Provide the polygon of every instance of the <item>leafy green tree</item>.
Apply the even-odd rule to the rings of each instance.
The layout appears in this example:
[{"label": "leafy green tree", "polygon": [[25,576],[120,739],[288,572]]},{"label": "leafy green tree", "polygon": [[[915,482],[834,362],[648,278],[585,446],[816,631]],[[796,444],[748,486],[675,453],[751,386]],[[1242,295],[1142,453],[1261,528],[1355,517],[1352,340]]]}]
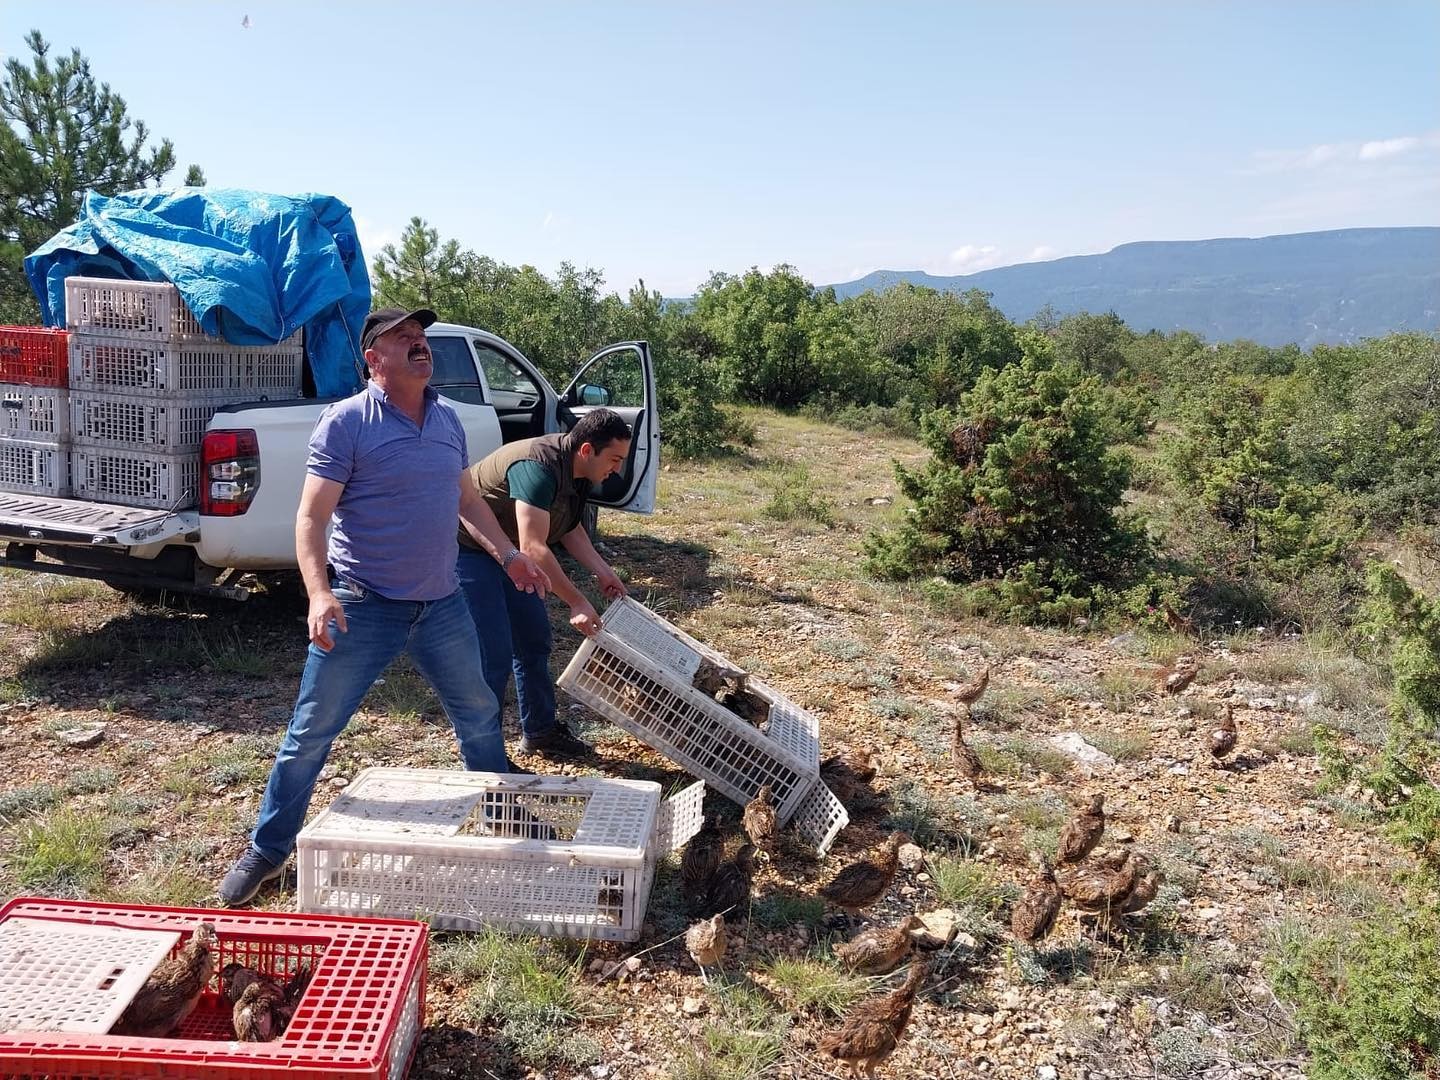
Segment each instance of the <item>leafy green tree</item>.
[{"label": "leafy green tree", "polygon": [[1244,559],[1267,574],[1289,581],[1339,557],[1354,534],[1340,519],[1331,488],[1298,480],[1285,434],[1287,408],[1275,407],[1268,397],[1279,390],[1256,376],[1227,376],[1214,385],[1187,410],[1181,436],[1170,441],[1164,452],[1172,474],[1184,494],[1197,498],[1204,511],[1228,529]]},{"label": "leafy green tree", "polygon": [[782,265],[767,274],[753,268],[741,277],[719,273],[712,276],[699,291],[694,302],[694,315],[714,344],[734,393],[745,400],[787,407],[799,405],[828,384],[825,358],[811,351],[808,331],[816,304],[826,302],[815,297],[813,286],[791,267]]},{"label": "leafy green tree", "polygon": [[872,536],[866,543],[868,569],[882,577],[899,578],[938,574],[959,582],[989,582],[1003,614],[1021,619],[1058,619],[1077,612],[1096,585],[1120,579],[1145,553],[1144,539],[1120,509],[1129,474],[1127,461],[1112,449],[1111,433],[1097,404],[1098,381],[1072,362],[1052,364],[1047,340],[1031,330],[1024,342],[1026,358],[997,372],[986,371],[955,411],[940,409],[925,417],[923,439],[933,455],[918,471],[896,466],[902,492],[914,501],[914,511],[895,532]]},{"label": "leafy green tree", "polygon": [[[25,38],[31,54],[28,63],[18,56],[7,59],[0,87],[0,221],[0,320],[34,322],[39,312],[23,276],[22,257],[76,219],[85,191],[113,194],[162,180],[175,166],[173,146],[167,138],[151,148],[146,124],[129,117],[125,101],[104,83],[97,84],[87,60],[77,50],[52,60],[49,45],[36,29]],[[193,165],[185,181],[204,183],[203,173]]]}]

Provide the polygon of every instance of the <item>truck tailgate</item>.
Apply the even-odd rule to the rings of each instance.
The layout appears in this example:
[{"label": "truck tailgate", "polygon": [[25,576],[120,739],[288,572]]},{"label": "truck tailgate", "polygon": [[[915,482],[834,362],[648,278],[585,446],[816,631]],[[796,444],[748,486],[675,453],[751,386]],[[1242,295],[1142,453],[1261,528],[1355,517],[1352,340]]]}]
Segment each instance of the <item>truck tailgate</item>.
[{"label": "truck tailgate", "polygon": [[199,529],[199,514],[194,510],[176,512],[99,503],[92,501],[0,492],[0,540],[33,544],[54,543],[129,547],[154,543]]}]

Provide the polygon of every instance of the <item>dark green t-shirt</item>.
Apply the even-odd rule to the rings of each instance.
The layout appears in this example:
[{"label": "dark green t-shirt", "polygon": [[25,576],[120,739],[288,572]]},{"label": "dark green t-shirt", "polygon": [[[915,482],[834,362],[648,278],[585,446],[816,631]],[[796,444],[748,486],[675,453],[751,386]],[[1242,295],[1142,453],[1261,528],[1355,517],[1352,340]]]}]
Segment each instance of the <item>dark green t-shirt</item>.
[{"label": "dark green t-shirt", "polygon": [[511,498],[548,512],[555,501],[557,489],[555,478],[540,462],[533,460],[522,460],[514,463],[505,472]]}]

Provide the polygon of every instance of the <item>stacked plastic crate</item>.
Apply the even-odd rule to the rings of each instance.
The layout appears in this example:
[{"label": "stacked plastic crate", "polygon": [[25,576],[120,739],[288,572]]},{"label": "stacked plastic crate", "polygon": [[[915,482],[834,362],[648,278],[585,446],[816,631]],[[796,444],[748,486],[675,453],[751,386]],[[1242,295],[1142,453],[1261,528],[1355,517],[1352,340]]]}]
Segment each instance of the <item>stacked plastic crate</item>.
[{"label": "stacked plastic crate", "polygon": [[69,363],[69,421],[72,444],[71,477],[76,497],[133,506],[178,509],[194,505],[199,499],[200,447],[208,421],[221,406],[241,401],[300,397],[303,350],[300,332],[272,346],[238,346],[204,333],[172,285],[103,279],[69,278],[66,283],[66,319],[71,333]]},{"label": "stacked plastic crate", "polygon": [[0,327],[0,491],[40,496],[63,496],[69,492],[67,357],[68,334],[63,330],[29,327]]}]

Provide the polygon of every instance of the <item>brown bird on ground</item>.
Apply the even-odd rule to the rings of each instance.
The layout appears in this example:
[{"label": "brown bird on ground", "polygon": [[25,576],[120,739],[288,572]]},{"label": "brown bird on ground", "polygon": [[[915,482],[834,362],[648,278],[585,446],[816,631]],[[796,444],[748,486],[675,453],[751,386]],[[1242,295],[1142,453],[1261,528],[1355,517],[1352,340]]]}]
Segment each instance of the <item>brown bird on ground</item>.
[{"label": "brown bird on ground", "polygon": [[825,1036],[820,1042],[819,1051],[848,1065],[852,1077],[873,1077],[875,1068],[893,1052],[904,1034],[910,1020],[916,995],[930,968],[924,959],[911,962],[903,985],[887,995],[863,1001],[849,1012],[836,1030]]},{"label": "brown bird on ground", "polygon": [[712,877],[700,908],[701,912],[708,915],[721,914],[732,909],[741,910],[748,906],[755,867],[754,857],[757,851],[753,845],[745,844],[740,847],[732,858],[722,863]]},{"label": "brown bird on ground", "polygon": [[709,983],[705,969],[707,965],[721,965],[728,943],[728,937],[724,914],[716,914],[710,918],[693,924],[686,932],[685,941],[688,952],[699,968],[703,982]]},{"label": "brown bird on ground", "polygon": [[847,804],[872,795],[869,785],[878,773],[878,758],[869,748],[862,750],[850,750],[832,755],[821,762],[819,772],[820,778],[841,801]]},{"label": "brown bird on ground", "polygon": [[1122,850],[1113,853],[1093,866],[1072,867],[1057,876],[1058,883],[1065,896],[1078,910],[1097,915],[1103,928],[1108,929],[1114,917],[1121,912],[1140,879],[1140,862],[1131,852]]},{"label": "brown bird on ground", "polygon": [[196,926],[187,942],[179,951],[162,962],[150,975],[112,1028],[111,1033],[155,1037],[167,1036],[191,1014],[214,973],[218,940],[214,926],[206,921]]},{"label": "brown bird on ground", "polygon": [[1033,946],[1047,936],[1053,927],[1061,907],[1062,895],[1057,884],[1053,866],[1043,854],[1038,857],[1039,868],[1012,912],[1011,929],[1016,938]]},{"label": "brown bird on ground", "polygon": [[263,978],[248,984],[233,1007],[232,1022],[237,1040],[243,1042],[267,1042],[277,1038],[283,1031],[289,1015],[285,1013],[284,991],[269,981]]},{"label": "brown bird on ground", "polygon": [[1173,667],[1163,667],[1156,673],[1156,686],[1163,694],[1176,695],[1188,688],[1200,671],[1200,664],[1191,657],[1186,656],[1178,659]]},{"label": "brown bird on ground", "polygon": [[773,799],[773,787],[768,784],[762,784],[755,798],[746,805],[742,817],[742,826],[745,833],[752,843],[768,858],[774,851],[778,834],[778,821]]},{"label": "brown bird on ground", "polygon": [[951,691],[952,696],[962,704],[968,706],[978,701],[987,689],[991,672],[991,665],[987,664],[978,676],[973,680],[956,688]]},{"label": "brown bird on ground", "polygon": [[724,853],[724,838],[719,826],[718,817],[712,813],[707,815],[700,831],[695,834],[686,845],[681,859],[680,874],[682,895],[692,908],[702,903],[710,885],[711,880],[721,863]]},{"label": "brown bird on ground", "polygon": [[1060,834],[1057,850],[1056,861],[1063,864],[1080,862],[1095,848],[1104,832],[1105,823],[1103,794],[1095,794],[1087,809],[1077,811],[1066,823]]},{"label": "brown bird on ground", "polygon": [[898,831],[892,833],[874,854],[845,866],[831,881],[819,890],[821,896],[842,909],[851,917],[858,916],[861,909],[869,906],[882,897],[891,885],[897,872],[899,848],[911,840],[907,834]]},{"label": "brown bird on ground", "polygon": [[908,915],[894,928],[870,928],[860,933],[849,942],[835,946],[833,951],[845,966],[854,971],[870,975],[886,974],[898,967],[911,953],[916,943],[910,932],[924,926],[923,920],[914,915]]},{"label": "brown bird on ground", "polygon": [[952,760],[959,774],[978,788],[980,778],[983,774],[983,765],[976,751],[964,740],[964,722],[969,714],[967,705],[956,714],[951,749]]},{"label": "brown bird on ground", "polygon": [[1127,914],[1140,912],[1156,898],[1160,886],[1164,881],[1163,871],[1158,867],[1151,865],[1148,859],[1138,853],[1135,857],[1137,864],[1137,872],[1141,875],[1122,907],[1122,911]]},{"label": "brown bird on ground", "polygon": [[1209,749],[1212,756],[1217,762],[1224,758],[1235,748],[1238,736],[1232,704],[1227,702],[1225,706],[1225,714],[1209,733]]},{"label": "brown bird on ground", "polygon": [[1168,601],[1163,601],[1162,606],[1162,614],[1167,627],[1174,633],[1181,634],[1191,637],[1198,637],[1198,629],[1193,620],[1175,611]]}]

